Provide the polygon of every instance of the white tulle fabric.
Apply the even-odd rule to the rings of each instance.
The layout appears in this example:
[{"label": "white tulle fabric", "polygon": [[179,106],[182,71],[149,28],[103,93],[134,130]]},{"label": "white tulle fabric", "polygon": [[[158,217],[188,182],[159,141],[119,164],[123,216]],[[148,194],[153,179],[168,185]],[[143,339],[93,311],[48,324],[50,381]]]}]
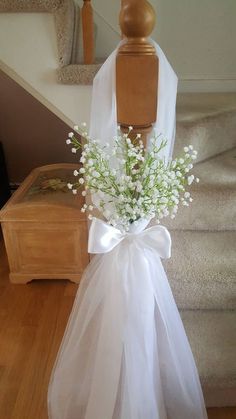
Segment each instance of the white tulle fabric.
[{"label": "white tulle fabric", "polygon": [[[108,58],[95,77],[93,84],[93,88],[91,112],[90,135],[92,139],[99,139],[103,142],[111,142],[117,133],[117,118],[116,95],[116,80],[115,73],[117,51],[122,41]],[[177,85],[178,80],[176,75],[160,47],[157,43],[150,39],[150,43],[154,45],[159,61],[159,70],[158,89],[157,93],[158,101],[156,121],[153,125],[153,129],[168,140],[167,147],[160,153],[160,157],[171,157],[173,149],[175,137],[175,120],[176,116],[175,109],[176,105]]]},{"label": "white tulle fabric", "polygon": [[[171,240],[168,231],[162,226],[147,228],[148,220],[140,220],[135,226],[131,225],[129,233],[124,234],[100,220],[93,220],[89,236],[89,251],[97,254],[90,263],[83,276],[57,358],[52,372],[48,394],[49,419],[206,419],[207,417],[198,374],[186,334],[167,279],[161,263],[161,258],[170,256]],[[116,52],[114,52],[102,68],[95,82],[98,97],[94,97],[93,104],[91,135],[106,141],[116,132],[115,96],[114,85]],[[159,130],[170,138],[166,157],[170,157],[173,144],[175,119],[176,77],[161,51],[156,45],[160,66],[160,78],[165,78],[164,70],[169,71],[170,79],[166,78],[166,87],[159,82],[159,89],[163,92],[158,97],[160,113],[163,99],[165,103],[162,118],[159,113]],[[96,116],[94,112],[100,100],[101,112]],[[164,96],[164,86],[166,94],[175,95],[167,100]],[[175,87],[168,91],[169,84]],[[107,126],[107,116],[111,114]]]}]

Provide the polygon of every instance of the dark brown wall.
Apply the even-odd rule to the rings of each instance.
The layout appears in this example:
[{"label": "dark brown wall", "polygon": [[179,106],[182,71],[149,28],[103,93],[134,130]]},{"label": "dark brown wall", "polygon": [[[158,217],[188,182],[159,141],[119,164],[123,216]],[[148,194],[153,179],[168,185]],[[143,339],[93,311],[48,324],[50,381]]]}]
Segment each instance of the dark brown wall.
[{"label": "dark brown wall", "polygon": [[0,71],[0,140],[3,144],[8,172],[10,178],[10,182],[21,182],[25,177],[33,168],[47,164],[62,162],[77,162],[77,157],[71,154],[70,147],[65,144],[68,132],[72,130],[55,115],[4,73]]}]

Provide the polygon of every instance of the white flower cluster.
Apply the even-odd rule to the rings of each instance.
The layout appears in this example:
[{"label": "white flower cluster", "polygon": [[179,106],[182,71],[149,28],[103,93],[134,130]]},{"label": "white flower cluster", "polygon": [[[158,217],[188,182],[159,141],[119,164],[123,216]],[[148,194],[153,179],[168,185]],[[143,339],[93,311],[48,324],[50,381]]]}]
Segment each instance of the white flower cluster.
[{"label": "white flower cluster", "polygon": [[[123,231],[127,231],[131,223],[135,222],[141,218],[151,219],[155,217],[158,223],[164,217],[169,216],[174,219],[180,203],[187,207],[192,200],[191,195],[185,188],[194,181],[198,182],[200,180],[189,173],[193,167],[192,161],[196,159],[197,153],[191,145],[184,147],[182,156],[169,162],[160,157],[160,152],[166,145],[166,141],[159,136],[154,136],[150,141],[150,149],[146,150],[138,133],[132,141],[129,137],[133,127],[129,127],[128,134],[123,134],[118,128],[118,134],[113,140],[114,146],[100,144],[99,140],[89,139],[85,124],[81,131],[77,125],[75,129],[85,139],[85,143],[82,147],[81,142],[75,137],[74,133],[70,133],[66,143],[72,145],[72,153],[82,148],[80,161],[84,166],[73,172],[78,179],[74,184],[67,184],[74,194],[82,187],[82,196],[86,195],[88,189],[91,193],[94,206],[99,209],[110,224],[119,228]],[[84,204],[81,211],[93,212],[93,206]],[[92,218],[91,212],[88,218]]]}]

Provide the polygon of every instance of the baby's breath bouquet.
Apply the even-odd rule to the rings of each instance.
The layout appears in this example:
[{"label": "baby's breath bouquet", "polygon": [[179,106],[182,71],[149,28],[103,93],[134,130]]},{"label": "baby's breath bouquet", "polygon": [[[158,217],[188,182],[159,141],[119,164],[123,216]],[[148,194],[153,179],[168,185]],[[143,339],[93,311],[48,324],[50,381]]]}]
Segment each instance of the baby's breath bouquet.
[{"label": "baby's breath bouquet", "polygon": [[86,128],[86,124],[82,124],[82,128],[75,126],[74,131],[78,133],[83,140],[78,139],[74,132],[70,133],[66,143],[72,145],[72,152],[75,153],[82,148],[80,160],[83,166],[73,172],[77,179],[73,184],[69,183],[68,186],[75,195],[79,190],[84,197],[90,191],[93,205],[85,203],[81,209],[82,212],[88,211],[90,220],[95,207],[102,213],[108,223],[124,232],[129,230],[130,224],[144,218],[150,220],[155,218],[158,224],[162,218],[168,216],[174,219],[180,203],[187,207],[192,200],[190,193],[186,189],[194,180],[198,183],[199,179],[194,177],[190,172],[193,167],[193,160],[196,159],[197,153],[191,145],[184,147],[182,155],[168,162],[162,155],[167,141],[160,135],[155,135],[150,139],[148,148],[145,149],[140,133],[131,140],[132,127],[129,127],[128,133],[122,133],[118,126],[117,136],[113,139],[112,144],[103,144],[97,139],[89,138]]}]

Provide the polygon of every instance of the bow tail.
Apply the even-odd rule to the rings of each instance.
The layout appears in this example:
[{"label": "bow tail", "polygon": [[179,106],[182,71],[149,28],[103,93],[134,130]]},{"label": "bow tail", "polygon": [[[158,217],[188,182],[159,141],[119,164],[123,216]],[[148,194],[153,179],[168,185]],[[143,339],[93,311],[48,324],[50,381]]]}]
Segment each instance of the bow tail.
[{"label": "bow tail", "polygon": [[128,264],[129,268],[125,273],[123,279],[127,285],[126,290],[126,295],[128,310],[125,332],[124,343],[124,350],[123,379],[124,388],[122,396],[121,416],[117,417],[133,419],[139,418],[160,419],[167,419],[163,398],[159,366],[159,357],[157,347],[157,337],[155,323],[155,302],[152,279],[150,276],[149,268],[146,257],[141,248],[134,246],[127,248],[124,242],[124,248],[126,248],[126,257],[124,253],[123,265]]},{"label": "bow tail", "polygon": [[92,419],[97,418],[108,419],[112,418],[115,407],[120,379],[123,350],[123,342],[124,330],[127,313],[127,307],[125,303],[125,299],[123,289],[120,282],[120,270],[118,266],[120,262],[116,254],[119,249],[117,248],[112,254],[102,255],[105,260],[104,271],[99,274],[105,276],[111,281],[104,297],[99,329],[99,336],[96,348],[96,353],[93,370],[91,376],[91,388],[87,404],[85,419]]}]

